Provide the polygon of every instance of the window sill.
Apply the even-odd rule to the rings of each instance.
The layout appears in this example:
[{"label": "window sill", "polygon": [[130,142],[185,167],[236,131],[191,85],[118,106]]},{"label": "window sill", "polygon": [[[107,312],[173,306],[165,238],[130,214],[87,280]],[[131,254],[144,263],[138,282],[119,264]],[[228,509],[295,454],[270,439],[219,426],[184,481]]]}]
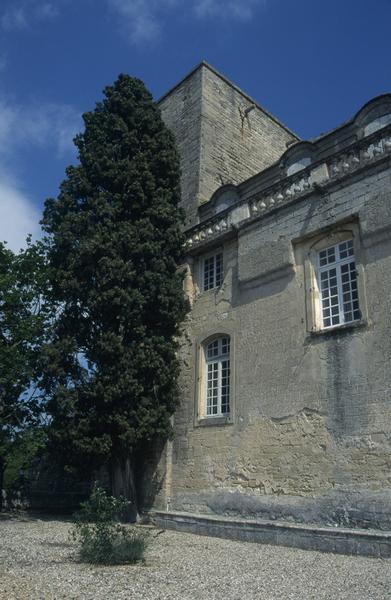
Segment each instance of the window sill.
[{"label": "window sill", "polygon": [[347,324],[339,325],[325,329],[318,330],[309,332],[308,335],[309,338],[318,338],[323,336],[326,337],[330,337],[334,336],[338,334],[342,334],[351,332],[353,330],[366,328],[368,324],[366,320],[362,319],[361,320],[352,322]]},{"label": "window sill", "polygon": [[221,286],[216,286],[207,290],[202,289],[199,293],[200,296],[204,296],[211,295],[215,294],[219,292],[222,286],[220,285]]},{"label": "window sill", "polygon": [[232,419],[230,415],[225,416],[209,417],[204,417],[198,420],[197,422],[197,426],[203,427],[218,426],[231,425],[233,424]]}]

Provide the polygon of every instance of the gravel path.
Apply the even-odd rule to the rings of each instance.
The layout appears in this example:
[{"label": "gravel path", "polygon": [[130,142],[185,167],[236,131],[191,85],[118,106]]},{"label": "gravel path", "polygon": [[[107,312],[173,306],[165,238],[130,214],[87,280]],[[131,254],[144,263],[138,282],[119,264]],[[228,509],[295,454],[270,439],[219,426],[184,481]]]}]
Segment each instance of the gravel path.
[{"label": "gravel path", "polygon": [[97,567],[78,563],[75,545],[68,540],[69,524],[64,521],[26,520],[0,520],[0,600],[199,600],[310,600],[391,600],[391,560],[386,560],[328,554],[196,536],[189,534],[166,531],[154,538],[147,553],[145,565],[113,567]]}]

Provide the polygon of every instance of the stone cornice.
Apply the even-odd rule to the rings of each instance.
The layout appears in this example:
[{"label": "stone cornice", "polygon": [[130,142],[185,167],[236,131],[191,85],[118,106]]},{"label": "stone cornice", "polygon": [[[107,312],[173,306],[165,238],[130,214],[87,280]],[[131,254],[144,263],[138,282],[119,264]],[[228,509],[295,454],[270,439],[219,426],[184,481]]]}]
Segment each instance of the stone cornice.
[{"label": "stone cornice", "polygon": [[391,126],[387,126],[368,136],[357,141],[341,151],[337,152],[322,160],[312,164],[298,172],[281,180],[249,198],[238,202],[229,208],[195,226],[186,232],[186,251],[195,250],[212,241],[216,240],[239,227],[244,222],[249,223],[279,208],[285,207],[290,203],[320,190],[329,184],[341,180],[383,160],[386,156],[391,156]]}]

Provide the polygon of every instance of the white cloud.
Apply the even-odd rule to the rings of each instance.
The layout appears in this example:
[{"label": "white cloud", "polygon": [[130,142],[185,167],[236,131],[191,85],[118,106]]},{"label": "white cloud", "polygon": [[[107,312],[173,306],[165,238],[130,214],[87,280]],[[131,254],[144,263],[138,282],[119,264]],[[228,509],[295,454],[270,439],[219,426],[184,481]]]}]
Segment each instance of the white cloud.
[{"label": "white cloud", "polygon": [[7,9],[2,15],[1,20],[1,25],[3,29],[9,31],[14,30],[23,29],[27,27],[27,23],[25,11],[22,7],[16,7],[18,6]]},{"label": "white cloud", "polygon": [[0,156],[8,156],[21,146],[49,147],[55,150],[59,158],[68,153],[74,152],[73,137],[81,128],[81,116],[72,106],[52,103],[33,103],[29,105],[16,105],[0,97]]},{"label": "white cloud", "polygon": [[109,6],[114,12],[118,14],[122,31],[135,43],[154,40],[159,36],[161,27],[160,21],[162,16],[166,12],[179,5],[183,5],[183,0],[107,0]]},{"label": "white cloud", "polygon": [[[104,0],[106,4],[117,17],[121,30],[132,43],[151,42],[159,38],[166,20],[183,16],[189,16],[201,20],[226,20],[247,21],[251,19],[257,9],[265,5],[267,0]],[[25,30],[38,23],[54,19],[59,16],[62,8],[72,0],[6,0],[6,8],[0,11],[0,27],[5,31]]]},{"label": "white cloud", "polygon": [[216,19],[246,21],[252,18],[255,10],[265,5],[266,0],[106,0],[109,6],[118,16],[121,28],[131,42],[136,43],[157,40],[164,26],[164,21],[172,16],[185,15],[193,16],[201,20]]},{"label": "white cloud", "polygon": [[75,154],[75,148],[72,142],[74,135],[81,130],[81,119],[79,114],[72,106],[51,103],[43,104],[34,103],[26,106],[18,105],[0,97],[0,241],[6,240],[11,249],[18,250],[24,245],[27,234],[31,233],[35,238],[39,236],[40,228],[38,223],[41,215],[15,175],[15,171],[18,165],[18,156],[20,152],[28,150],[32,152],[38,148],[54,152],[60,157]]},{"label": "white cloud", "polygon": [[40,215],[39,211],[35,209],[30,199],[20,190],[15,182],[8,180],[8,182],[0,172],[0,241],[7,241],[7,246],[14,251],[18,251],[25,246],[27,234],[31,234],[34,238],[38,238],[40,234],[40,228],[39,223]]},{"label": "white cloud", "polygon": [[264,0],[196,0],[194,3],[194,9],[197,16],[201,18],[214,18],[233,19],[245,21],[251,19],[256,9],[265,4]]},{"label": "white cloud", "polygon": [[48,20],[53,19],[59,16],[60,12],[59,6],[52,2],[44,2],[39,4],[36,8],[35,14],[37,19],[44,20]]},{"label": "white cloud", "polygon": [[18,109],[18,123],[22,125],[19,132],[16,136],[16,141],[26,142],[39,147],[52,146],[56,151],[58,156],[61,157],[68,153],[73,153],[75,149],[73,143],[73,139],[76,134],[81,128],[81,120],[80,115],[72,106],[52,103],[47,103]]},{"label": "white cloud", "polygon": [[61,0],[48,1],[48,0],[15,0],[1,13],[0,20],[0,24],[3,30],[10,31],[21,30],[26,29],[36,23],[54,19],[59,15],[59,6]]}]

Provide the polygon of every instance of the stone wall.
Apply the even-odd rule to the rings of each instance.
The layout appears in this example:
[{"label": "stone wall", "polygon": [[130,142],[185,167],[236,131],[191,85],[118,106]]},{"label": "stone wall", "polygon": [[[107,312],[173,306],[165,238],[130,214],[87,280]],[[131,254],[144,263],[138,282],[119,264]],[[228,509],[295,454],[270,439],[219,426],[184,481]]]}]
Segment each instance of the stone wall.
[{"label": "stone wall", "polygon": [[209,200],[214,192],[223,184],[228,183],[236,184],[256,174],[280,158],[286,148],[287,142],[294,141],[297,137],[235,86],[205,63],[203,63],[159,101],[163,119],[175,135],[180,153],[182,170],[182,197],[187,217],[189,227],[197,222],[199,205]]},{"label": "stone wall", "polygon": [[[193,260],[194,301],[183,342],[182,405],[175,417],[175,435],[172,458],[172,477],[169,494],[172,509],[193,512],[289,519],[299,521],[388,528],[391,524],[391,377],[389,368],[391,356],[390,311],[386,300],[391,294],[391,259],[390,170],[383,167],[376,172],[363,174],[332,187],[323,195],[316,193],[238,230],[239,234],[224,242],[225,279],[220,289],[199,293],[200,257]],[[360,326],[315,335],[308,331],[306,317],[306,294],[302,250],[303,244],[315,234],[351,220],[359,227],[360,258],[365,279],[366,319]],[[231,423],[205,427],[197,423],[197,356],[201,341],[214,333],[230,334],[233,347],[233,418]],[[249,267],[251,285],[246,284]],[[264,278],[270,271],[276,275]]]},{"label": "stone wall", "polygon": [[[391,529],[391,307],[391,127],[379,128],[377,123],[391,113],[391,94],[381,96],[365,105],[349,123],[315,140],[290,146],[294,135],[208,65],[203,64],[161,100],[163,118],[177,136],[182,157],[184,205],[189,217],[186,292],[193,305],[182,334],[181,404],[174,418],[174,440],[167,445],[156,471],[159,484],[150,504],[156,509],[243,518],[254,518],[384,529]],[[340,235],[349,230],[354,238],[362,318],[358,322],[331,330],[317,328],[314,304],[316,286],[311,278],[311,246],[324,236]],[[212,335],[228,335],[231,339],[231,410],[228,418],[202,418],[202,344]],[[208,252],[224,252],[224,281],[217,289],[201,292],[202,262]],[[223,185],[210,204],[203,205]]]},{"label": "stone wall", "polygon": [[209,68],[205,66],[202,70],[202,113],[200,182],[199,203],[207,202],[219,187],[226,184],[238,184],[263,170],[278,160],[287,148],[287,143],[297,140],[294,134],[247,96],[238,88]]},{"label": "stone wall", "polygon": [[201,124],[202,73],[200,68],[171,91],[172,92],[162,98],[159,103],[163,120],[170,129],[174,133],[181,159],[182,176],[181,180],[182,196],[182,201],[186,212],[187,224],[195,224],[197,217],[199,186],[200,154]]}]

